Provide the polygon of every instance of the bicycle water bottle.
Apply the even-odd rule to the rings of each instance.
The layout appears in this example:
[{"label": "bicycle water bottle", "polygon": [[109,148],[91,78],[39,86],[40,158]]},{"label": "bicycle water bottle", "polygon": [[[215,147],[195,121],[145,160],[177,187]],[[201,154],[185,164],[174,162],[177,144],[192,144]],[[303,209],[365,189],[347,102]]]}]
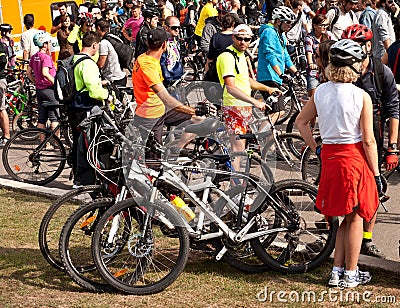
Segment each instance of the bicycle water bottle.
[{"label": "bicycle water bottle", "polygon": [[175,195],[171,195],[170,198],[171,203],[172,203],[179,212],[182,213],[186,220],[189,222],[194,219],[195,215],[195,214],[180,197]]}]

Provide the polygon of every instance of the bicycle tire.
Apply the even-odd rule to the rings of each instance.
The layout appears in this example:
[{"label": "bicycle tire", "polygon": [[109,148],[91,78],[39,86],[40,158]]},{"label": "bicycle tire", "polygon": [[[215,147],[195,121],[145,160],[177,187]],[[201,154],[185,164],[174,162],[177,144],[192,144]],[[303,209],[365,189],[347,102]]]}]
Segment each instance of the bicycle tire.
[{"label": "bicycle tire", "polygon": [[[36,128],[37,124],[38,116],[38,111],[36,110],[26,110],[28,109],[27,107],[24,111],[14,116],[12,123],[12,130],[14,134],[24,129],[29,128]],[[34,135],[32,136],[28,136],[28,140],[36,139],[40,136],[38,135]],[[29,109],[31,108],[30,106]]]},{"label": "bicycle tire", "polygon": [[69,216],[81,205],[86,202],[91,201],[101,196],[100,190],[101,186],[99,185],[88,185],[69,191],[54,201],[48,209],[43,218],[40,225],[38,239],[40,251],[47,262],[57,270],[64,271],[64,267],[59,254],[59,241],[62,228]]},{"label": "bicycle tire", "polygon": [[320,176],[321,168],[320,170],[321,163],[320,159],[309,146],[307,146],[303,153],[301,160],[301,167],[302,179],[305,181],[314,185],[318,185],[319,184]]},{"label": "bicycle tire", "polygon": [[[30,128],[19,132],[13,136],[11,138],[4,147],[2,159],[6,172],[15,180],[22,182],[39,185],[44,185],[51,182],[59,176],[64,169],[67,157],[65,149],[62,143],[58,137],[54,135],[50,137],[50,131],[38,128]],[[47,142],[53,147],[47,150],[46,147],[35,153],[36,149],[40,143],[40,139],[32,139],[31,136],[43,134],[48,138]]]},{"label": "bicycle tire", "polygon": [[294,104],[293,99],[290,95],[290,97],[284,97],[284,107],[285,107],[283,115],[276,121],[275,125],[278,125],[284,123],[290,117],[293,112],[294,108]]},{"label": "bicycle tire", "polygon": [[[288,180],[275,183],[270,192],[271,197],[280,205],[275,208],[274,214],[280,216],[280,223],[278,227],[289,228],[289,230],[276,232],[272,240],[266,245],[258,238],[251,241],[253,249],[260,259],[267,263],[274,269],[284,273],[303,273],[316,268],[329,258],[335,246],[335,238],[339,223],[337,217],[333,217],[326,221],[324,215],[317,213],[314,209],[317,192],[317,188],[308,183],[301,181]],[[252,214],[258,215],[266,219],[271,212],[268,212],[271,207],[271,200],[267,199],[264,205]],[[292,223],[280,212],[282,207],[294,218],[298,215],[297,225]],[[255,228],[260,228],[257,224]]]},{"label": "bicycle tire", "polygon": [[115,203],[112,198],[101,198],[83,205],[73,212],[66,222],[62,229],[59,244],[59,252],[65,271],[75,283],[89,291],[100,293],[101,292],[107,292],[113,290],[110,285],[103,280],[96,270],[91,253],[91,237],[94,231],[94,228],[103,213]]},{"label": "bicycle tire", "polygon": [[[146,215],[136,221],[132,221],[131,208],[136,206],[133,199],[128,199],[114,205],[103,215],[99,221],[92,239],[92,247],[93,257],[97,268],[101,275],[110,285],[124,293],[138,295],[154,294],[163,290],[175,281],[184,269],[187,261],[189,249],[189,237],[186,228],[181,226],[183,222],[181,217],[171,206],[160,201],[146,205]],[[118,239],[122,237],[129,237],[129,241],[123,245],[116,254],[112,255],[119,242],[115,240],[116,236],[112,236],[112,242],[109,241],[109,230],[116,230],[111,228],[114,220],[109,217],[117,217],[123,220],[131,220],[123,224],[130,224],[130,235],[124,236],[125,229],[117,228]],[[141,238],[144,225],[144,220],[148,215],[152,216],[147,227],[151,227],[149,234],[145,235],[146,239]],[[156,217],[164,217],[175,227],[169,228]],[[155,216],[148,214],[154,210]],[[106,260],[108,256],[112,257],[111,261]],[[144,261],[144,269],[141,267]]]}]

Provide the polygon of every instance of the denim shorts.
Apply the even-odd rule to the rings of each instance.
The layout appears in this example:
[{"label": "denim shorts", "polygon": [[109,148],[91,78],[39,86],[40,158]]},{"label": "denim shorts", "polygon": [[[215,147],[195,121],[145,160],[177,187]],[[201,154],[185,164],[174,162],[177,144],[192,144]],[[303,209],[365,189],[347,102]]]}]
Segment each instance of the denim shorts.
[{"label": "denim shorts", "polygon": [[316,89],[319,84],[319,83],[318,79],[307,74],[306,76],[307,86],[307,91],[309,91],[315,89]]}]

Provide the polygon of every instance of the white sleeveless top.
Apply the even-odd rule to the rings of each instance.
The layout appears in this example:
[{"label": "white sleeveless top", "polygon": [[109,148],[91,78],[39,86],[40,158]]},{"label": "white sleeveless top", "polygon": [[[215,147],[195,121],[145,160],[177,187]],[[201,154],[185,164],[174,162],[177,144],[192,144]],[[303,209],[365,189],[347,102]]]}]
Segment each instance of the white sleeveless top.
[{"label": "white sleeveless top", "polygon": [[363,106],[363,90],[350,83],[337,83],[329,81],[317,87],[314,98],[318,116],[318,123],[322,139],[324,144],[352,144],[360,142],[362,139],[361,135],[360,120],[361,111]]}]

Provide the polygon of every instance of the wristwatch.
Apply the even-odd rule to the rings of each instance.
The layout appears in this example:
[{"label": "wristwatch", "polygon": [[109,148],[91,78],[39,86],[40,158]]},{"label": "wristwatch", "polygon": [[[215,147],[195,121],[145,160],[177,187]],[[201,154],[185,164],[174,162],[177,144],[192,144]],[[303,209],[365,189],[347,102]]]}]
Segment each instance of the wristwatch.
[{"label": "wristwatch", "polygon": [[389,143],[389,148],[393,150],[397,150],[398,146],[397,148],[397,143],[391,143],[390,145]]}]

